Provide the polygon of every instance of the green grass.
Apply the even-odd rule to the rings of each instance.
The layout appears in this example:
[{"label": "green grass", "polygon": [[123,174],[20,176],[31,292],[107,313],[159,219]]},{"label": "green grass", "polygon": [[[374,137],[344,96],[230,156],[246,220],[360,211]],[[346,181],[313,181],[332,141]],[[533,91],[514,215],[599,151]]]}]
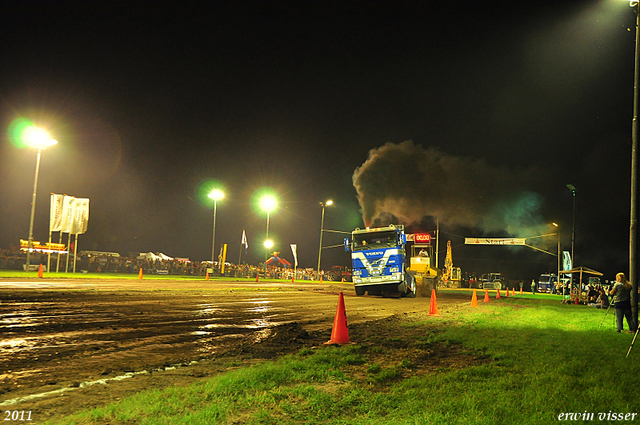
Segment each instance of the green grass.
[{"label": "green grass", "polygon": [[108,406],[80,413],[51,424],[233,424],[317,424],[549,424],[558,422],[558,414],[565,413],[597,413],[639,413],[640,407],[635,391],[637,377],[640,372],[640,351],[632,351],[630,358],[625,357],[633,335],[615,333],[612,311],[601,327],[604,311],[584,306],[562,305],[551,296],[536,296],[526,299],[517,297],[482,305],[477,310],[464,306],[450,318],[408,317],[402,326],[425,336],[412,338],[413,347],[434,347],[436,343],[447,345],[462,344],[465,353],[490,359],[480,364],[461,368],[435,367],[422,373],[408,373],[415,365],[409,359],[393,357],[382,364],[379,354],[388,350],[360,345],[306,349],[278,360],[232,371],[186,387],[147,391]]}]

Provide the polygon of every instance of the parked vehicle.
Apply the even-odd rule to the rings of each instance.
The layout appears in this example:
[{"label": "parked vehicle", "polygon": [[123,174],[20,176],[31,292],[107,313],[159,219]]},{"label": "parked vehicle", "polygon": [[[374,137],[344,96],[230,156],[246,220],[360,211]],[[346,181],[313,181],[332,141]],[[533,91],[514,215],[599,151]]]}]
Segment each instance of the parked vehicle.
[{"label": "parked vehicle", "polygon": [[547,274],[541,274],[538,281],[537,286],[537,292],[541,292],[550,293],[554,292],[556,286],[558,281],[556,274],[549,273]]},{"label": "parked vehicle", "polygon": [[352,281],[352,276],[351,269],[345,266],[333,266],[330,271],[325,272],[324,277],[328,281]]},{"label": "parked vehicle", "polygon": [[500,273],[490,273],[486,274],[482,274],[479,285],[481,285],[481,289],[494,289],[499,290],[507,287],[507,283],[506,279]]}]

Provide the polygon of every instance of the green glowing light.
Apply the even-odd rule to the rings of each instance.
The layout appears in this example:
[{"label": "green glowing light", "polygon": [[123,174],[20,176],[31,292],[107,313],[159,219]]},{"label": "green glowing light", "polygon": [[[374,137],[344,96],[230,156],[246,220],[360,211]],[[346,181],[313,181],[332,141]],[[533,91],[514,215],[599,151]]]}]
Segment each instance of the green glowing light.
[{"label": "green glowing light", "polygon": [[19,148],[24,148],[29,147],[27,136],[28,130],[35,127],[32,122],[24,118],[17,118],[11,122],[8,128],[8,136],[11,143],[15,146]]}]

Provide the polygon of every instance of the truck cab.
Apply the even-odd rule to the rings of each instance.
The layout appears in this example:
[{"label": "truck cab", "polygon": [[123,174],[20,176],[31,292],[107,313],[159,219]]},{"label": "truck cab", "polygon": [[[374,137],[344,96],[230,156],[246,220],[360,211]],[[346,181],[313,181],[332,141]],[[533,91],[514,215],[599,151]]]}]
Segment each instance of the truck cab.
[{"label": "truck cab", "polygon": [[553,292],[558,281],[556,274],[549,273],[545,274],[541,274],[538,281],[537,286],[537,292],[542,292],[549,293]]},{"label": "truck cab", "polygon": [[370,295],[398,294],[411,297],[415,296],[415,286],[412,276],[406,271],[406,259],[405,250],[406,238],[403,225],[390,225],[386,227],[377,228],[355,229],[352,233],[351,240],[345,239],[345,250],[351,251],[352,261],[352,280],[354,284],[356,295],[362,296],[366,292]]}]

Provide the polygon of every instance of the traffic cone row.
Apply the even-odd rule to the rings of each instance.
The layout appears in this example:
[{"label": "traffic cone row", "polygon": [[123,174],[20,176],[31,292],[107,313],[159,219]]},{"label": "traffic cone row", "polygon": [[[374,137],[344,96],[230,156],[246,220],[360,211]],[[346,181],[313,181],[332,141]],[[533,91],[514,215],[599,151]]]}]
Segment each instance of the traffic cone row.
[{"label": "traffic cone row", "polygon": [[485,289],[485,293],[484,302],[490,302],[489,293],[488,294],[488,289]]},{"label": "traffic cone row", "polygon": [[500,292],[499,288],[497,291],[496,299],[501,299]]},{"label": "traffic cone row", "polygon": [[474,307],[478,307],[478,303],[477,298],[476,289],[474,289],[471,302],[471,306]]},{"label": "traffic cone row", "polygon": [[350,344],[349,334],[347,326],[345,306],[344,301],[344,297],[342,292],[340,292],[338,304],[335,317],[332,331],[331,338],[328,342],[324,343],[326,345],[343,345]]},{"label": "traffic cone row", "polygon": [[509,297],[510,295],[508,286],[507,288],[506,297]]}]

